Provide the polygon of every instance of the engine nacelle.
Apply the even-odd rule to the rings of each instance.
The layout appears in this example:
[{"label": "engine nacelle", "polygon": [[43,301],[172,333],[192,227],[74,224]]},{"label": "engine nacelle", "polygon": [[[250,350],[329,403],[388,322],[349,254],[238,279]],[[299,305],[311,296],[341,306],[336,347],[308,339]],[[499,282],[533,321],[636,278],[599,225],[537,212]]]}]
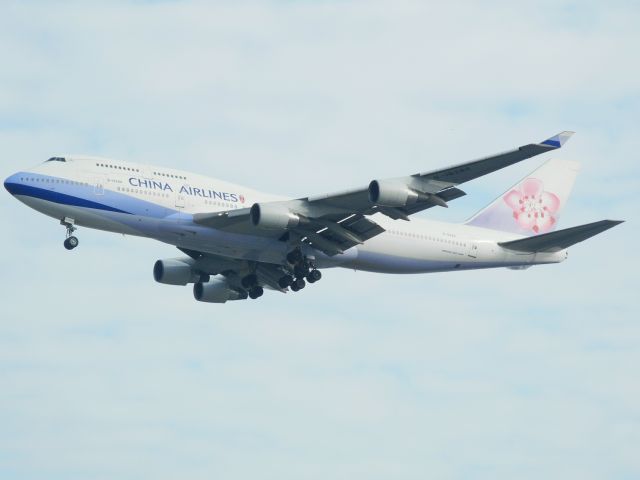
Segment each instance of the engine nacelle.
[{"label": "engine nacelle", "polygon": [[251,222],[254,226],[262,229],[277,230],[282,230],[295,227],[299,224],[301,220],[299,216],[290,211],[286,206],[279,204],[264,204],[256,203],[251,206],[250,213]]},{"label": "engine nacelle", "polygon": [[206,283],[198,282],[194,284],[193,292],[194,297],[197,301],[213,303],[224,303],[230,300],[238,300],[247,298],[247,293],[243,291],[239,291],[234,289],[229,286],[227,280],[223,277],[215,277]]},{"label": "engine nacelle", "polygon": [[373,203],[377,205],[389,207],[402,207],[419,202],[429,202],[433,204],[447,208],[446,201],[435,193],[427,193],[415,190],[401,182],[396,180],[372,180],[368,186],[369,200]]},{"label": "engine nacelle", "polygon": [[188,263],[190,259],[167,259],[155,261],[153,272],[154,279],[160,283],[172,285],[183,285],[199,281],[201,277],[201,275],[195,272],[190,264]]},{"label": "engine nacelle", "polygon": [[403,207],[418,200],[419,194],[401,182],[394,180],[374,180],[370,182],[368,189],[369,199],[373,204],[391,207]]}]

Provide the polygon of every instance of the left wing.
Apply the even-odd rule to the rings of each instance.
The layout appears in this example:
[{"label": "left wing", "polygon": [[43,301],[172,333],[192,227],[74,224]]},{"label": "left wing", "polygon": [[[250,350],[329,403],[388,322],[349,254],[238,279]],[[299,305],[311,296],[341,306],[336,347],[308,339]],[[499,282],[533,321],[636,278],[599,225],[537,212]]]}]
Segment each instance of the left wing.
[{"label": "left wing", "polygon": [[292,200],[261,203],[254,204],[251,208],[221,212],[194,214],[194,222],[219,229],[270,236],[294,243],[307,243],[329,255],[338,254],[381,233],[385,230],[367,216],[380,213],[394,219],[409,220],[410,215],[435,206],[448,207],[448,202],[465,195],[458,185],[540,154],[560,148],[574,132],[565,131],[539,143],[528,144],[506,152],[437,170],[401,177],[371,181],[367,187]]},{"label": "left wing", "polygon": [[200,282],[205,283],[209,281],[209,276],[217,276],[224,280],[227,287],[241,293],[249,288],[242,283],[247,276],[255,275],[256,283],[272,290],[286,292],[286,287],[282,287],[278,282],[284,276],[290,272],[279,265],[240,259],[236,259],[199,251],[178,247],[184,253],[188,255],[190,259],[181,259],[182,262],[189,264],[194,271],[201,275]]}]

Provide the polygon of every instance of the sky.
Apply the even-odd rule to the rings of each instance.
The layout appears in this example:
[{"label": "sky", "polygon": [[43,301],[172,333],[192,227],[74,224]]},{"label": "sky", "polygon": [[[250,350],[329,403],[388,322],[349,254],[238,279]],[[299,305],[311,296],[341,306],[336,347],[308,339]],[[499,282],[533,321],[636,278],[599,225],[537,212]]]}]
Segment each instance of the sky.
[{"label": "sky", "polygon": [[[494,270],[411,276],[378,275],[344,270],[326,270],[322,281],[296,294],[268,293],[258,301],[206,304],[193,301],[191,289],[157,284],[151,276],[154,260],[178,255],[173,246],[81,228],[79,248],[70,253],[63,249],[64,229],[54,220],[32,211],[3,191],[0,206],[3,221],[0,338],[0,478],[5,479],[351,479],[640,478],[640,311],[637,300],[640,171],[638,125],[640,114],[640,6],[635,2],[556,1],[533,2],[277,1],[1,2],[0,7],[0,173],[4,178],[56,154],[83,153],[186,169],[277,194],[304,196],[364,185],[372,179],[430,170],[542,140],[564,129],[578,132],[556,157],[581,161],[582,170],[559,225],[566,227],[606,218],[627,222],[571,249],[568,262],[520,271]],[[550,156],[535,158],[465,185],[466,197],[420,215],[455,222],[463,221]]]}]

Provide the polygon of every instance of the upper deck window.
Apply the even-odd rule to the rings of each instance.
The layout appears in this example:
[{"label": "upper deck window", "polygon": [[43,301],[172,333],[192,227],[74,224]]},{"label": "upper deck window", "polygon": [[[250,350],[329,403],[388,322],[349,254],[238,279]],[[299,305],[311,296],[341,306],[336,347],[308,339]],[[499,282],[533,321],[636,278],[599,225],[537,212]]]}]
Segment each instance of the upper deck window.
[{"label": "upper deck window", "polygon": [[63,157],[52,157],[45,161],[47,162],[44,163],[54,161],[62,162],[66,162],[66,159]]}]

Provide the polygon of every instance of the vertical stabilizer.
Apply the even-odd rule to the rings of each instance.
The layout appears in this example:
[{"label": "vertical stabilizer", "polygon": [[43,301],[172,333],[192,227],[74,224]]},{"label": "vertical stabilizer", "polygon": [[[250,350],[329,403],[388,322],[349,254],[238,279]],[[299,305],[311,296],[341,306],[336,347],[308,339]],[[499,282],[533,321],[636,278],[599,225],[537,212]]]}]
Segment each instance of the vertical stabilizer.
[{"label": "vertical stabilizer", "polygon": [[552,159],[548,161],[471,218],[465,224],[528,236],[552,231],[556,227],[562,209],[567,201],[580,166],[578,162]]}]

